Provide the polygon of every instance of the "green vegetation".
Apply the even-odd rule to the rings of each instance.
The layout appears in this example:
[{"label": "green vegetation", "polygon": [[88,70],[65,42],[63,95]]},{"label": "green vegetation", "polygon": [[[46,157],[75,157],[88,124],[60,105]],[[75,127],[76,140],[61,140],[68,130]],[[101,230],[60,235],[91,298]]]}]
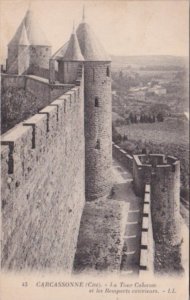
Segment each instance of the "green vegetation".
[{"label": "green vegetation", "polygon": [[38,99],[31,93],[21,88],[16,88],[10,87],[4,91],[2,89],[1,110],[2,114],[1,127],[1,132],[3,133],[13,127],[18,123],[28,118],[38,112],[37,106]]},{"label": "green vegetation", "polygon": [[188,123],[176,118],[168,118],[163,122],[159,123],[147,124],[134,124],[121,126],[117,126],[113,125],[113,141],[118,144],[131,155],[141,153],[146,149],[146,153],[161,153],[167,155],[171,155],[176,157],[180,160],[181,168],[181,194],[184,198],[188,199],[189,193],[189,158],[188,135]]},{"label": "green vegetation", "polygon": [[186,59],[181,57],[163,56],[133,56],[131,57],[113,57],[112,89],[114,90],[112,100],[112,110],[114,114],[113,123],[113,141],[118,144],[130,154],[145,153],[160,153],[177,157],[180,161],[181,165],[181,196],[188,200],[189,190],[189,136],[188,121],[184,114],[188,109],[189,105],[188,86],[188,72]]}]

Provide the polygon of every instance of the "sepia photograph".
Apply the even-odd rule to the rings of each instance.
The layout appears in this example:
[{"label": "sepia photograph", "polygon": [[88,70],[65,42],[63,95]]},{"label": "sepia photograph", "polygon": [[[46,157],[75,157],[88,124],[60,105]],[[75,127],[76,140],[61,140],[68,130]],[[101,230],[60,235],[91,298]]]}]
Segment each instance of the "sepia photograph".
[{"label": "sepia photograph", "polygon": [[78,0],[0,0],[0,13],[1,117],[1,294],[2,300],[74,300],[78,299],[97,300],[149,299],[154,300],[188,300],[189,262],[189,1],[137,0],[110,1],[98,0],[82,1]]}]

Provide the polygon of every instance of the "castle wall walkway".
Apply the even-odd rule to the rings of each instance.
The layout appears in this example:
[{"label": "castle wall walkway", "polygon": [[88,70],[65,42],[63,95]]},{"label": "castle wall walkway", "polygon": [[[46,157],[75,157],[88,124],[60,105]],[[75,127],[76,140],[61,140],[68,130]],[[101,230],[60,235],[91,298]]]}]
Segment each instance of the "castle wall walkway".
[{"label": "castle wall walkway", "polygon": [[133,180],[132,175],[123,164],[116,160],[113,160],[113,169],[114,191],[113,200],[123,201],[126,203],[128,208],[126,216],[125,229],[123,237],[123,251],[122,255],[121,266],[120,265],[122,275],[136,275],[139,273],[140,259],[141,230],[142,209],[143,203],[142,199],[136,196],[133,190]]},{"label": "castle wall walkway", "polygon": [[107,197],[101,197],[95,201],[87,202],[86,201],[81,221],[74,265],[74,272],[80,273],[84,273],[90,270],[90,272],[97,272],[101,270],[107,271],[118,272],[124,276],[138,275],[140,270],[141,240],[142,215],[143,209],[143,199],[135,195],[133,188],[133,181],[132,174],[121,163],[116,160],[113,160],[112,172],[113,184],[112,193]]}]

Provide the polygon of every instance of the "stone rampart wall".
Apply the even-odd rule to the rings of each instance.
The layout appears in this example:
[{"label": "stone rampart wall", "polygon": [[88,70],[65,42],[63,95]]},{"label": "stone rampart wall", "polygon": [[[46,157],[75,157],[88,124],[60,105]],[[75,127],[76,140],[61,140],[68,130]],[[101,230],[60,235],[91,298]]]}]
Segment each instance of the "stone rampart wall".
[{"label": "stone rampart wall", "polygon": [[82,87],[76,87],[54,101],[32,117],[14,127],[2,136],[1,160],[2,184],[2,265],[3,269],[25,270],[30,269],[47,269],[68,271],[72,270],[81,217],[85,200],[84,189],[84,124],[83,92]]}]

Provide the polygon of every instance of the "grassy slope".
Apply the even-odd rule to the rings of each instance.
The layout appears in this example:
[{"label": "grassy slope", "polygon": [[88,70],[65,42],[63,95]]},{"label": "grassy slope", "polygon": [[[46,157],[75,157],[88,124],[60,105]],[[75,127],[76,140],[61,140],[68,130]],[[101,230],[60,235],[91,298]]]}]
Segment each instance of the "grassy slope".
[{"label": "grassy slope", "polygon": [[118,132],[122,135],[126,133],[129,139],[140,140],[145,140],[153,142],[158,144],[163,143],[169,144],[170,143],[175,143],[179,145],[184,144],[184,145],[188,144],[188,124],[182,120],[175,118],[169,118],[164,121],[165,122],[157,123],[159,122],[153,123],[148,123],[144,124],[144,123],[133,124],[117,127]]}]

